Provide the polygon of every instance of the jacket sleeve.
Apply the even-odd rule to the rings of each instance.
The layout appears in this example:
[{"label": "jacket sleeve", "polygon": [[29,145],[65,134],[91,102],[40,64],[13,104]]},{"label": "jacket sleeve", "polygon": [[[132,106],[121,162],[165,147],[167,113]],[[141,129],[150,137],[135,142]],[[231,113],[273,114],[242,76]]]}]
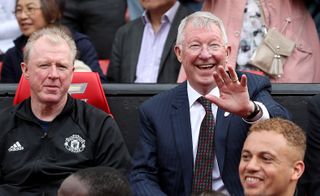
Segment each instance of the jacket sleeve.
[{"label": "jacket sleeve", "polygon": [[[277,117],[278,117],[286,119],[291,119],[291,115],[285,107],[284,107],[273,99],[271,93],[271,85],[270,81],[267,77],[261,76],[256,76],[253,74],[246,74],[248,78],[248,87],[251,100],[256,101],[257,101],[264,104],[269,112],[270,118]],[[242,75],[238,75],[239,79]]]},{"label": "jacket sleeve", "polygon": [[147,196],[154,195],[161,196],[166,194],[162,192],[159,184],[158,173],[159,169],[157,165],[157,149],[155,145],[157,143],[155,131],[152,127],[150,122],[141,108],[139,111],[140,119],[140,130],[141,128],[140,137],[140,142],[135,152],[133,163],[133,167],[129,175],[129,179],[134,195],[139,196]]},{"label": "jacket sleeve", "polygon": [[307,138],[307,147],[305,155],[305,162],[306,168],[301,181],[306,188],[307,194],[311,196],[315,196],[320,194],[320,159],[319,155],[320,149],[320,95],[316,95],[316,96],[312,98],[308,103],[307,108],[309,120],[308,129],[306,130]]},{"label": "jacket sleeve", "polygon": [[107,74],[107,81],[110,82],[120,82],[120,71],[122,55],[122,48],[123,40],[125,36],[123,30],[123,28],[120,28],[117,32],[115,36],[114,42],[113,42],[111,54],[110,58],[110,62]]},{"label": "jacket sleeve", "polygon": [[[95,165],[103,165],[111,167],[118,169],[124,173],[127,173],[131,162],[131,158],[123,138],[118,126],[112,117],[108,115],[105,119],[100,128],[99,134],[97,138],[95,154]],[[99,130],[90,130],[94,132]]]}]

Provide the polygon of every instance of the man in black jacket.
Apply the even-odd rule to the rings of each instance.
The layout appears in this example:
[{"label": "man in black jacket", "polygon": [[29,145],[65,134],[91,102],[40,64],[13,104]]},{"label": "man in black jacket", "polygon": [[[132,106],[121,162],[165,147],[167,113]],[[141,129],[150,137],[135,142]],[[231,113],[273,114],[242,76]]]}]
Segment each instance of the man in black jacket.
[{"label": "man in black jacket", "polygon": [[18,105],[0,112],[0,123],[1,127],[0,138],[0,195],[56,195],[62,180],[72,173],[83,168],[102,165],[112,167],[124,171],[128,168],[130,157],[118,127],[111,116],[79,100],[74,99],[67,94],[71,82],[74,69],[73,64],[76,53],[76,47],[74,41],[67,35],[57,28],[47,28],[34,33],[30,38],[24,50],[24,61],[21,65],[24,77],[28,80],[30,85],[31,97]]}]

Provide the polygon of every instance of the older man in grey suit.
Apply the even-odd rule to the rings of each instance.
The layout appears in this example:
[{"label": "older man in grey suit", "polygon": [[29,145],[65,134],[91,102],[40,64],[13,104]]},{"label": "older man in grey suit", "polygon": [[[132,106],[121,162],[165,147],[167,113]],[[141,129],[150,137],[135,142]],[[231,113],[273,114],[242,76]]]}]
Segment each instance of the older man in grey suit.
[{"label": "older man in grey suit", "polygon": [[130,83],[176,83],[180,65],[175,55],[174,48],[179,22],[186,16],[193,12],[185,8],[176,0],[162,0],[152,1],[140,0],[141,4],[145,10],[142,17],[130,22],[119,29],[116,35],[113,45],[109,68],[107,75],[107,79],[111,82]]}]

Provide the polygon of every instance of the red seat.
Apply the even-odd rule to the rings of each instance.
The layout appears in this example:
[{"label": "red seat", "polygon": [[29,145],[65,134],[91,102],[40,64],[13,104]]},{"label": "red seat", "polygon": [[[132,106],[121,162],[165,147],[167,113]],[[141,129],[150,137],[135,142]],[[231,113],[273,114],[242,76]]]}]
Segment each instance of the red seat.
[{"label": "red seat", "polygon": [[108,70],[109,63],[109,59],[101,59],[99,60],[100,68],[101,68],[104,75],[106,75]]},{"label": "red seat", "polygon": [[[111,113],[107,100],[104,93],[98,73],[94,72],[74,72],[73,76],[72,83],[69,89],[69,92],[73,98],[82,100],[104,111],[109,114]],[[16,90],[16,93],[13,102],[14,106],[30,96],[30,87],[28,81],[22,76]]]}]

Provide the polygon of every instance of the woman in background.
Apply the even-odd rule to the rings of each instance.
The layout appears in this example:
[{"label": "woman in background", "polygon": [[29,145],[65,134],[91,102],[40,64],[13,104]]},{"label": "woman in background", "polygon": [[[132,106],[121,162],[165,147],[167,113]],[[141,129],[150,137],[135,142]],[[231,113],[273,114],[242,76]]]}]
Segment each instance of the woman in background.
[{"label": "woman in background", "polygon": [[[64,6],[64,0],[17,0],[16,4],[15,13],[22,35],[15,40],[14,41],[15,46],[9,49],[6,53],[4,59],[3,66],[1,74],[1,83],[18,83],[20,79],[22,73],[20,65],[23,60],[23,49],[27,41],[29,36],[34,32],[50,25],[59,25],[60,27],[59,21],[62,15],[63,10]],[[80,60],[91,68],[92,71],[98,72],[102,81],[106,80],[99,66],[98,59],[96,52],[92,44],[86,36],[77,32],[71,32],[73,39],[75,40],[78,52],[78,60]]]}]

